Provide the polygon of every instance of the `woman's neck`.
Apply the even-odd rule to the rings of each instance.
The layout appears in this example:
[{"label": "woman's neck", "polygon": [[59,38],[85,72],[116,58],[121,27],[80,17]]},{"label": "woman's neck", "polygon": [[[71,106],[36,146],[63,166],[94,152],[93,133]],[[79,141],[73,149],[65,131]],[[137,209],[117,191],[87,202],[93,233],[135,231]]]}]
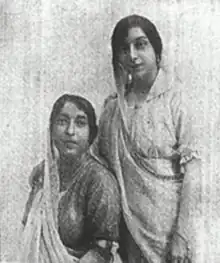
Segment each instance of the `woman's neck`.
[{"label": "woman's neck", "polygon": [[153,78],[145,77],[147,78],[137,79],[133,80],[133,81],[128,87],[128,91],[126,97],[127,102],[129,107],[137,107],[141,105],[146,99],[153,85],[158,73],[151,77]]},{"label": "woman's neck", "polygon": [[133,79],[132,83],[127,87],[127,91],[125,94],[126,99],[129,107],[139,107],[146,99],[157,77],[159,71],[158,69],[153,73],[152,71],[152,74],[145,75],[145,77],[137,79]]},{"label": "woman's neck", "polygon": [[81,161],[85,154],[80,155],[80,156],[75,158],[71,157],[67,157],[63,156],[60,158],[59,167],[60,186],[60,191],[63,191],[67,189],[71,183],[73,179],[74,171],[81,165]]}]

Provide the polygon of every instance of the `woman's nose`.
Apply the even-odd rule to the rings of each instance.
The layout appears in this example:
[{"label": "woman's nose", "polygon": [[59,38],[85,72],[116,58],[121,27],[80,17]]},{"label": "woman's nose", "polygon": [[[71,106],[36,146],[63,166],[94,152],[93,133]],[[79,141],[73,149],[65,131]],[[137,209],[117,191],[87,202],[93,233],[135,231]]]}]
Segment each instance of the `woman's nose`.
[{"label": "woman's nose", "polygon": [[135,45],[131,45],[130,48],[130,57],[133,63],[138,57],[137,54],[137,51],[135,47],[133,46]]},{"label": "woman's nose", "polygon": [[75,124],[73,120],[71,120],[68,126],[66,131],[68,135],[74,135],[75,133]]}]

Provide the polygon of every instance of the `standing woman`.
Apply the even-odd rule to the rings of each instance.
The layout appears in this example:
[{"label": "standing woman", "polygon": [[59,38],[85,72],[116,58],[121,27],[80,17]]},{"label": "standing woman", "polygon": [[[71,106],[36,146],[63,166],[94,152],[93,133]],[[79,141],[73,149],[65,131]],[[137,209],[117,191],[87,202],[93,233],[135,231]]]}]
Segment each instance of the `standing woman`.
[{"label": "standing woman", "polygon": [[65,94],[58,99],[54,104],[50,118],[50,126],[47,151],[45,155],[45,160],[34,169],[30,181],[32,189],[27,203],[23,221],[24,226],[23,239],[23,248],[19,262],[24,263],[101,263],[120,262],[116,254],[116,247],[119,236],[120,204],[120,197],[117,182],[112,174],[93,158],[88,154],[88,149],[97,134],[96,117],[94,109],[89,101],[79,96]]},{"label": "standing woman", "polygon": [[126,258],[125,262],[133,263],[192,262],[192,249],[189,237],[190,226],[195,226],[193,222],[198,216],[201,188],[201,162],[195,134],[192,128],[192,119],[189,112],[185,106],[182,91],[178,84],[168,82],[166,75],[161,67],[162,47],[161,38],[154,24],[146,18],[138,15],[131,15],[120,20],[113,31],[112,40],[113,65],[117,94],[111,96],[106,100],[100,120],[98,137],[91,150],[92,154],[97,158],[102,159],[115,174],[120,185],[122,202],[123,215],[125,226],[121,234],[122,244],[121,248],[125,253]]}]

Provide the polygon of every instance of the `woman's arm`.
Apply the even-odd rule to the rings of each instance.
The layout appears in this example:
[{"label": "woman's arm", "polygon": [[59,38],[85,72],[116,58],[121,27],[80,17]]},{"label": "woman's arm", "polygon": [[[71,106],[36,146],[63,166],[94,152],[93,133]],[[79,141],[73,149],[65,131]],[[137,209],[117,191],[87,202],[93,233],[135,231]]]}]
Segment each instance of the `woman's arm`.
[{"label": "woman's arm", "polygon": [[202,207],[203,201],[202,197],[203,183],[202,155],[201,148],[201,130],[196,125],[196,118],[191,113],[193,112],[187,104],[187,99],[181,91],[178,96],[174,99],[172,107],[178,145],[178,152],[180,156],[180,161],[181,169],[184,174],[184,178],[180,195],[179,207],[179,211],[177,219],[177,224],[173,232],[173,236],[171,244],[171,253],[170,255],[173,259],[173,263],[178,257],[182,258],[180,262],[184,262],[184,258],[188,257],[191,259],[196,252],[198,244],[198,234],[201,229],[201,225],[200,225],[202,214]]},{"label": "woman's arm", "polygon": [[[197,159],[193,159],[184,165],[185,171],[183,184],[181,194],[180,201],[180,205],[177,225],[173,235],[171,249],[171,255],[174,263],[178,257],[182,257],[182,263],[184,259],[189,261],[185,262],[191,262],[192,258],[195,258],[196,248],[199,244],[198,235],[201,230],[201,224],[200,224],[202,216],[202,180],[202,164],[201,160]],[[204,242],[201,239],[200,242]]]},{"label": "woman's arm", "polygon": [[100,263],[104,263],[111,262],[112,258],[112,249],[119,238],[120,207],[120,198],[118,186],[116,181],[113,177],[108,171],[103,169],[103,171],[90,175],[90,184],[87,193],[87,213],[85,225],[86,236],[91,237],[91,249],[80,259],[79,263]]}]

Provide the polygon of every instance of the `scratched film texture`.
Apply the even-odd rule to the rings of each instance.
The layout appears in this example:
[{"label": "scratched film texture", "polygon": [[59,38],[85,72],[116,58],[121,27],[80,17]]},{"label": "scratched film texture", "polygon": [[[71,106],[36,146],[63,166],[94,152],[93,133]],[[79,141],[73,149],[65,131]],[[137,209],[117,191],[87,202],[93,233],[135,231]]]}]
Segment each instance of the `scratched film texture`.
[{"label": "scratched film texture", "polygon": [[[183,81],[186,90],[190,95],[189,104],[193,105],[195,113],[195,125],[201,132],[204,144],[208,149],[205,156],[207,162],[200,180],[204,180],[204,216],[198,221],[200,231],[195,234],[198,247],[198,262],[220,262],[220,237],[220,226],[218,201],[220,196],[218,161],[217,145],[213,138],[217,135],[220,124],[219,118],[220,50],[220,9],[216,2],[209,0],[205,1],[199,0],[163,1],[157,0],[64,0],[1,0],[0,5],[0,120],[1,125],[0,148],[0,173],[1,177],[0,190],[0,230],[1,236],[0,251],[1,261],[14,261],[19,242],[19,229],[24,206],[29,191],[28,178],[32,168],[43,158],[44,137],[52,104],[56,98],[65,92],[77,93],[85,96],[94,104],[99,115],[104,98],[114,89],[111,66],[111,60],[110,37],[114,26],[119,19],[125,15],[136,13],[149,17],[158,27],[164,42],[164,63],[169,75],[178,74]],[[201,128],[205,123],[205,137]]]}]

